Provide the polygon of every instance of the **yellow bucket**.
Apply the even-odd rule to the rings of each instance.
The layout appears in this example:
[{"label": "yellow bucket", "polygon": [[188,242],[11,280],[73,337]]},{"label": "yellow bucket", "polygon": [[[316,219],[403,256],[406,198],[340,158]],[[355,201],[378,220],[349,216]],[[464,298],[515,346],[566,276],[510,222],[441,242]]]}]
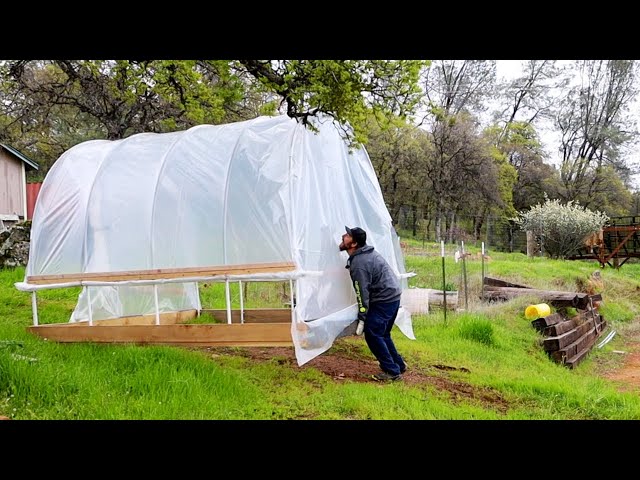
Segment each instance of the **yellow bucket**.
[{"label": "yellow bucket", "polygon": [[550,313],[550,308],[548,304],[542,303],[543,304],[529,305],[525,310],[525,317],[528,319],[535,319],[548,316]]}]

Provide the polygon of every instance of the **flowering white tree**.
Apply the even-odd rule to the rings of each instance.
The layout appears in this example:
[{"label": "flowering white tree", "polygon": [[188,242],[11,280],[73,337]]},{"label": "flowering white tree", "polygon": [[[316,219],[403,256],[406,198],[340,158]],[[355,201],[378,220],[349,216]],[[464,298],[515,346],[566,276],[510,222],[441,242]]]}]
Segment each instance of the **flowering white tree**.
[{"label": "flowering white tree", "polygon": [[552,258],[565,258],[577,252],[580,247],[584,245],[585,238],[599,231],[610,220],[607,215],[599,211],[592,211],[571,200],[565,204],[561,204],[559,200],[551,200],[547,198],[544,204],[534,205],[528,212],[521,212],[513,220],[522,231],[530,231],[543,243],[546,254]]}]

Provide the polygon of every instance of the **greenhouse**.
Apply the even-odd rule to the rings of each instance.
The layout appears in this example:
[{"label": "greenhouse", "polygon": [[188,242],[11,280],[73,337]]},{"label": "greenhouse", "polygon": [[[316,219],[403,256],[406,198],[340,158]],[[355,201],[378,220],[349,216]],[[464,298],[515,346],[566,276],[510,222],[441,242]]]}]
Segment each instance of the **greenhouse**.
[{"label": "greenhouse", "polygon": [[[36,318],[36,290],[77,285],[83,286],[69,323],[76,323],[145,315],[158,318],[160,313],[191,311],[200,312],[199,281],[289,281],[292,287],[290,335],[300,366],[326,350],[357,318],[355,297],[345,265],[347,256],[337,248],[346,225],[363,227],[368,233],[368,242],[387,259],[407,287],[402,252],[374,170],[365,149],[350,151],[333,121],[318,122],[318,133],[310,130],[285,115],[220,125],[203,125],[170,134],[140,133],[121,140],[92,140],[71,147],[55,163],[44,180],[33,216],[29,259],[24,282],[16,283],[18,289],[32,292]],[[407,337],[413,338],[410,313],[401,307],[396,324]],[[182,277],[153,274],[179,270]],[[108,277],[109,272],[129,272],[131,276]],[[79,281],[71,280],[70,274],[83,274]],[[265,268],[232,269],[247,265]],[[47,277],[46,286],[34,280]],[[131,275],[144,270],[146,276]]]}]

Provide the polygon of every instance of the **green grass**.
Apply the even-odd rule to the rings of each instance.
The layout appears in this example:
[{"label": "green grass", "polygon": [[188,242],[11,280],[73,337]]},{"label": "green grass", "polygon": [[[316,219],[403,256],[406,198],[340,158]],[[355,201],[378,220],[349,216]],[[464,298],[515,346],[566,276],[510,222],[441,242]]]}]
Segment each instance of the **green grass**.
[{"label": "green grass", "polygon": [[[17,290],[13,284],[24,279],[24,268],[0,270],[0,415],[22,420],[95,419],[321,419],[484,420],[514,419],[533,420],[640,419],[640,396],[636,393],[622,393],[599,373],[621,361],[612,351],[621,348],[637,334],[640,311],[640,264],[626,264],[618,270],[607,268],[601,270],[603,281],[601,312],[618,334],[600,350],[595,348],[573,371],[550,360],[541,347],[541,336],[524,316],[526,306],[540,299],[521,297],[508,302],[485,304],[479,298],[482,263],[478,258],[465,261],[469,309],[446,314],[441,310],[414,317],[413,326],[416,340],[410,340],[394,328],[393,337],[412,370],[430,377],[430,382],[379,384],[335,380],[316,369],[292,366],[276,356],[261,363],[241,356],[178,347],[89,344],[58,344],[28,333],[27,327],[32,324],[31,295]],[[596,262],[563,261],[489,252],[484,274],[542,289],[573,290],[599,268]],[[409,285],[440,289],[443,282],[439,245],[407,244],[406,269],[417,273]],[[66,323],[74,307],[79,288],[38,291],[39,315],[44,323]],[[246,292],[245,307],[283,307],[288,286],[252,283]],[[463,294],[463,262],[454,263],[450,246],[445,259],[445,281]],[[339,339],[329,352],[352,352],[373,359],[360,336]],[[204,308],[224,308],[224,285],[202,286]],[[232,285],[232,300],[239,300],[239,287]]]}]

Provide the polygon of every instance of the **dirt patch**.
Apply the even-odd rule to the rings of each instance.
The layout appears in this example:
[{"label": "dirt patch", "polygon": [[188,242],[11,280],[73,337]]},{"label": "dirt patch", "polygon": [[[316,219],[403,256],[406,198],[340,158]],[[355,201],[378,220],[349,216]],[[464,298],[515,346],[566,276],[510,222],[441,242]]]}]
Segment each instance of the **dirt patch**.
[{"label": "dirt patch", "polygon": [[[213,358],[221,356],[241,356],[256,361],[273,362],[293,368],[308,369],[312,368],[321,372],[336,382],[364,382],[380,384],[371,377],[380,371],[377,361],[362,353],[361,346],[345,339],[338,339],[332,348],[303,365],[298,367],[293,347],[199,347],[198,350],[204,350]],[[449,372],[457,372],[470,373],[466,367],[435,364],[417,367],[411,364],[411,359],[407,358],[408,368],[403,376],[402,383],[409,385],[435,388],[439,392],[447,395],[451,402],[459,402],[463,401],[480,404],[483,408],[492,409],[504,414],[509,410],[509,403],[494,389],[478,387],[450,377]],[[602,364],[598,374],[602,377],[614,382],[621,392],[640,393],[640,340],[634,338],[618,350],[614,350],[612,354],[621,358]]]},{"label": "dirt patch", "polygon": [[616,329],[618,334],[614,337],[615,350],[613,349],[601,358],[597,367],[598,375],[614,382],[622,392],[627,392],[640,393],[640,322],[635,321]]},{"label": "dirt patch", "polygon": [[[363,354],[359,346],[344,340],[338,340],[331,349],[316,357],[302,366],[298,366],[293,347],[202,347],[214,358],[221,355],[237,355],[257,361],[275,361],[279,364],[302,369],[316,369],[329,377],[336,382],[368,382],[380,384],[371,377],[380,371],[377,361]],[[481,404],[483,408],[496,410],[505,414],[509,407],[508,402],[501,397],[499,393],[489,388],[477,387],[464,382],[450,378],[449,372],[455,371],[469,373],[467,368],[438,364],[416,367],[411,364],[411,359],[407,358],[408,369],[403,375],[401,381],[406,385],[433,387],[448,396],[450,400],[456,402],[463,401]]]},{"label": "dirt patch", "polygon": [[602,376],[614,382],[618,385],[618,389],[623,392],[640,392],[640,343],[635,342],[631,343],[627,343],[623,349],[613,351],[613,355],[619,355],[623,356],[622,361],[620,366],[611,369],[603,373]]}]

